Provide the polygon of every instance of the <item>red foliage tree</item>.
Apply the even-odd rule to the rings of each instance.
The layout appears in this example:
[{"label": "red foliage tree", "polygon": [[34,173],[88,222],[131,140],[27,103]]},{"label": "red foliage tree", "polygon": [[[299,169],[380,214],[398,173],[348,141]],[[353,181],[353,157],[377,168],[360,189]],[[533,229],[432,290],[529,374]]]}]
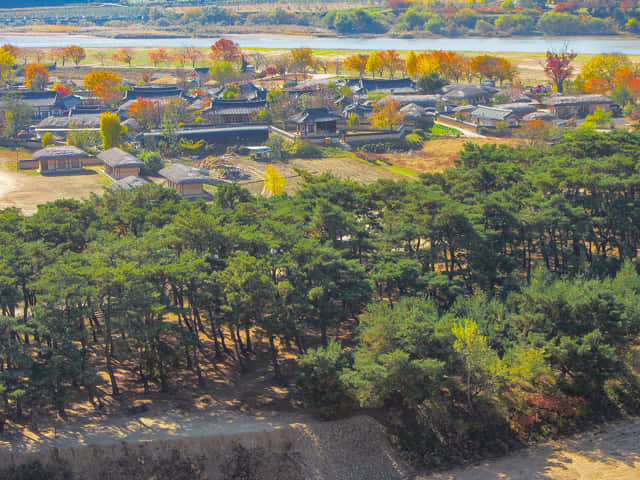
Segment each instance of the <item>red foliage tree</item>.
[{"label": "red foliage tree", "polygon": [[570,77],[573,71],[572,61],[576,58],[577,54],[572,52],[568,52],[565,47],[564,51],[558,52],[546,51],[546,59],[543,65],[546,74],[555,84],[559,93],[563,93],[563,85],[565,80]]},{"label": "red foliage tree", "polygon": [[210,57],[215,61],[224,61],[233,62],[239,59],[241,55],[241,52],[238,44],[237,43],[227,39],[222,38],[215,43],[215,44],[211,46],[211,50]]}]

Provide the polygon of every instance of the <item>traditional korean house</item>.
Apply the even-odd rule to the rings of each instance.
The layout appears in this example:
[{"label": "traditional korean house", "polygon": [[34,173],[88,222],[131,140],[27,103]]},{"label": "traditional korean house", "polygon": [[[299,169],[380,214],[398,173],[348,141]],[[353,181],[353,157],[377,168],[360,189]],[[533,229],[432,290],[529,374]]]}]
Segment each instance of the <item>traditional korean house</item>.
[{"label": "traditional korean house", "polygon": [[512,111],[493,107],[479,106],[477,108],[468,114],[471,121],[480,127],[496,127],[497,124],[501,122],[505,122],[511,127],[518,126],[517,118]]},{"label": "traditional korean house", "polygon": [[414,128],[429,128],[433,126],[434,120],[434,115],[432,112],[428,112],[421,106],[411,103],[401,108],[399,112],[403,117],[403,123],[407,126]]},{"label": "traditional korean house", "polygon": [[435,108],[438,103],[442,101],[442,97],[438,95],[410,94],[404,95],[392,94],[384,97],[378,103],[383,105],[390,101],[396,101],[402,106],[413,104],[425,108]]},{"label": "traditional korean house", "polygon": [[49,147],[36,151],[33,155],[33,159],[39,163],[39,171],[44,174],[57,173],[62,173],[81,172],[86,161],[89,157],[87,153],[79,148],[74,146],[58,146],[54,147]]},{"label": "traditional korean house", "polygon": [[415,86],[415,82],[411,78],[391,79],[367,79],[362,78],[358,79],[351,79],[347,80],[347,84],[356,95],[366,95],[372,92],[380,93],[407,94],[415,93],[418,91]]},{"label": "traditional korean house", "polygon": [[230,181],[209,176],[208,170],[177,163],[162,169],[157,173],[167,180],[167,187],[174,189],[186,198],[206,197],[210,195],[204,189],[204,184],[211,184],[232,183]]},{"label": "traditional korean house", "polygon": [[552,96],[542,99],[542,103],[547,106],[551,113],[561,119],[578,118],[583,118],[592,113],[599,108],[607,112],[613,110],[615,105],[613,100],[601,94],[586,94],[572,96],[558,95]]},{"label": "traditional korean house", "polygon": [[255,122],[258,112],[267,106],[266,100],[226,99],[215,99],[211,102],[211,106],[203,111],[211,119],[213,124],[246,124]]},{"label": "traditional korean house", "polygon": [[531,103],[515,102],[517,103],[513,103],[501,104],[495,105],[495,108],[512,111],[516,118],[520,119],[529,114],[536,112],[539,104]]},{"label": "traditional korean house", "polygon": [[136,177],[140,175],[141,168],[145,166],[143,162],[133,155],[116,147],[115,147],[99,153],[97,156],[104,164],[106,173],[116,179],[119,179],[131,176]]},{"label": "traditional korean house", "polygon": [[57,103],[58,95],[56,91],[50,90],[46,90],[44,91],[23,91],[19,93],[19,98],[23,104],[30,106],[34,111],[34,118],[38,120],[52,116],[61,116],[64,112],[64,107]]},{"label": "traditional korean house", "polygon": [[499,90],[488,85],[470,84],[451,84],[441,88],[442,100],[454,104],[461,104],[463,103],[476,105],[490,102],[491,97]]},{"label": "traditional korean house", "polygon": [[325,107],[318,108],[309,108],[289,118],[289,123],[293,125],[296,131],[296,134],[302,137],[325,136],[337,135],[337,121],[341,118],[332,112]]}]

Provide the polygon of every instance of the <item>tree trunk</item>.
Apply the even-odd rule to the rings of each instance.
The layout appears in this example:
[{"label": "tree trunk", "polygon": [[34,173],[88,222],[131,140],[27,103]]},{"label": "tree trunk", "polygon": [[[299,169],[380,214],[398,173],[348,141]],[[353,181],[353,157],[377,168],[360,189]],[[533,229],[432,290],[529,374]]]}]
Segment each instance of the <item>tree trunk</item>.
[{"label": "tree trunk", "polygon": [[276,379],[281,380],[281,375],[280,368],[278,362],[278,353],[276,345],[275,346],[274,335],[269,335],[269,341],[271,353],[271,357],[275,375]]}]

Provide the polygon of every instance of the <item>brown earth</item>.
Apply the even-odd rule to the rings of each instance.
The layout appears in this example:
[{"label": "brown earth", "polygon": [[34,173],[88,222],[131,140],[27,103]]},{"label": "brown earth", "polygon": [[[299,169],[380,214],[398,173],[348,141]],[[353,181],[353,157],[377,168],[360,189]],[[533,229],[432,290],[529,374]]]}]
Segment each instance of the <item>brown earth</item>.
[{"label": "brown earth", "polygon": [[[83,174],[43,176],[32,170],[16,170],[16,153],[6,150],[0,150],[0,209],[14,207],[21,209],[26,214],[33,214],[37,209],[38,205],[63,198],[86,199],[93,193],[101,194],[105,186],[111,183],[110,179],[97,168],[86,169]],[[23,159],[27,156],[22,154],[19,158]]]},{"label": "brown earth", "polygon": [[454,161],[458,158],[460,153],[464,147],[464,144],[469,142],[482,145],[490,144],[509,145],[521,145],[522,141],[518,139],[476,138],[464,138],[444,137],[427,141],[421,150],[409,153],[395,154],[385,154],[383,157],[394,164],[420,172],[432,173],[441,171],[454,166]]},{"label": "brown earth", "polygon": [[640,418],[631,418],[597,427],[593,430],[572,437],[535,446],[498,460],[483,462],[465,469],[460,469],[448,472],[418,477],[421,480],[565,480],[638,480],[640,476]]}]

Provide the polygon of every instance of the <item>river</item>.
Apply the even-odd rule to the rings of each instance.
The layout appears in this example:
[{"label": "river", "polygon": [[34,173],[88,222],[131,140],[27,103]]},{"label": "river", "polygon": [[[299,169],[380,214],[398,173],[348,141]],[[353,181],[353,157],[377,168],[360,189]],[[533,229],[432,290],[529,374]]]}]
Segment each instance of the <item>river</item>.
[{"label": "river", "polygon": [[[509,52],[542,53],[548,50],[560,50],[566,43],[569,50],[580,54],[621,53],[640,56],[640,38],[612,36],[543,37],[477,38],[473,37],[455,38],[416,39],[378,37],[366,38],[344,37],[301,37],[269,35],[260,36],[238,35],[224,35],[228,38],[233,38],[242,48],[262,48],[289,49],[293,47],[308,47],[316,49],[381,50],[390,49],[401,50],[427,50],[440,49],[475,52]],[[113,38],[76,35],[0,35],[0,43],[10,43],[22,48],[39,48],[62,47],[74,44],[87,48],[156,47],[208,47],[218,39],[213,38]]]}]

